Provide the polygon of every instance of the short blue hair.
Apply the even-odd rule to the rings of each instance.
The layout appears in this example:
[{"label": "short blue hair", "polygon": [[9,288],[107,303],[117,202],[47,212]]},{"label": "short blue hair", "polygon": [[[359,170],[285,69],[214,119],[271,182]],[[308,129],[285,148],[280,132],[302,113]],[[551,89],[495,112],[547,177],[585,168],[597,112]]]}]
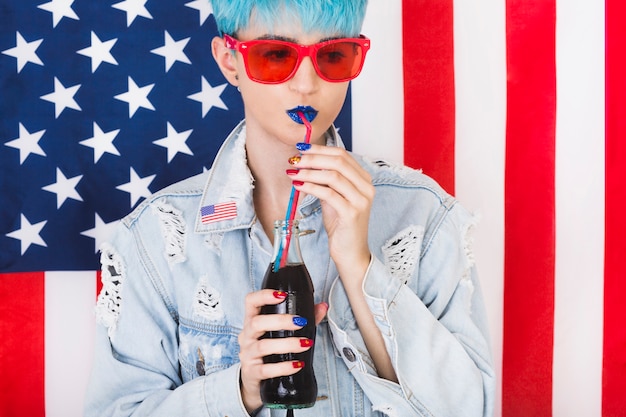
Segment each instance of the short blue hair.
[{"label": "short blue hair", "polygon": [[299,21],[304,32],[317,32],[328,35],[335,35],[349,37],[355,37],[359,35],[361,30],[367,5],[367,0],[210,0],[211,2],[218,29],[221,33],[236,35],[238,31],[248,28],[253,12],[256,21],[271,32],[271,29],[283,19],[288,18],[292,21]]}]

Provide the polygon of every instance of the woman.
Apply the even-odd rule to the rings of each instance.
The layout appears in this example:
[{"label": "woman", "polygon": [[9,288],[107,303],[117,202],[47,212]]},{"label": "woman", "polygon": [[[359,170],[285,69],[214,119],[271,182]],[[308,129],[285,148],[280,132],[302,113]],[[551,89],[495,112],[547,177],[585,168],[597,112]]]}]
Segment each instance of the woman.
[{"label": "woman", "polygon": [[[154,195],[124,219],[112,241],[102,247],[103,289],[98,301],[98,323],[95,364],[86,405],[86,416],[213,416],[284,415],[284,411],[263,409],[259,391],[262,379],[300,372],[298,363],[263,364],[264,355],[311,350],[311,342],[292,338],[274,340],[260,339],[265,332],[300,328],[292,315],[258,315],[262,306],[281,303],[281,295],[271,290],[260,290],[263,276],[272,259],[272,230],[274,221],[285,217],[292,186],[301,193],[297,213],[301,229],[316,231],[300,238],[304,258],[315,287],[317,333],[313,360],[319,395],[314,407],[295,411],[298,416],[486,416],[492,413],[494,382],[484,310],[467,235],[473,218],[433,181],[416,170],[368,160],[346,151],[332,124],[343,105],[350,80],[360,74],[370,41],[359,35],[367,0],[213,0],[213,11],[222,36],[212,40],[212,53],[225,78],[241,91],[246,118],[225,141],[209,172],[180,182]],[[310,144],[302,143],[306,130],[301,116],[311,122]]]}]

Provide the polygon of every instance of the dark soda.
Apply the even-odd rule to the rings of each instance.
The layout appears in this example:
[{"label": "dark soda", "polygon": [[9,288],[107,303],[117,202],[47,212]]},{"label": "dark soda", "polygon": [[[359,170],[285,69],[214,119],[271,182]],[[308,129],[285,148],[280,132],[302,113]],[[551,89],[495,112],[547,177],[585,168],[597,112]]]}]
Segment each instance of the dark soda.
[{"label": "dark soda", "polygon": [[[316,333],[314,311],[313,286],[309,273],[304,263],[296,264],[288,264],[275,271],[273,262],[267,270],[264,280],[263,288],[269,288],[286,292],[288,297],[278,305],[267,305],[261,308],[261,314],[287,314],[300,316],[307,319],[307,325],[300,329],[294,331],[286,330],[266,332],[263,338],[284,338],[288,337],[307,338],[314,341]],[[274,363],[286,361],[304,361],[304,367],[293,375],[267,379],[261,382],[261,398],[266,407],[270,408],[291,409],[306,408],[314,405],[317,395],[317,385],[313,369],[313,347],[302,353],[292,353],[271,355],[264,357],[264,363]]]}]

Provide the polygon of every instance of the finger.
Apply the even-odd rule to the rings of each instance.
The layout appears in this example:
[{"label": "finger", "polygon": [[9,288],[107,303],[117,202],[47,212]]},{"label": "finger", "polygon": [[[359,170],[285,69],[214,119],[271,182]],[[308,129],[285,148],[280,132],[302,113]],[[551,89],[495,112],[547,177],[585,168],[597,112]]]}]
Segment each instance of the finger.
[{"label": "finger", "polygon": [[307,338],[289,337],[288,338],[264,339],[259,340],[246,351],[240,351],[239,355],[242,366],[257,366],[263,363],[263,357],[274,355],[299,354],[305,352],[313,347],[315,341]]},{"label": "finger", "polygon": [[344,149],[336,147],[331,147],[319,145],[311,145],[311,148],[303,152],[294,159],[290,159],[290,163],[300,168],[308,168],[324,170],[336,170],[342,172],[352,172],[358,176],[350,179],[355,182],[359,177],[371,183],[371,175],[353,158],[351,154]]},{"label": "finger", "polygon": [[[298,169],[289,169],[285,172],[294,181],[294,185],[299,186],[303,183],[313,183],[329,187],[357,206],[363,208],[370,204],[374,197],[375,191],[371,181],[371,177],[346,151],[340,150],[333,153],[321,154],[308,153],[289,160]],[[331,194],[319,194],[320,190],[314,195],[327,201],[331,201]],[[305,192],[313,193],[314,189],[301,189]],[[314,149],[323,149],[326,147],[319,147]]]},{"label": "finger", "polygon": [[[374,196],[375,192],[374,188],[370,182],[364,178],[353,175],[351,180],[348,173],[337,170],[317,170],[303,169],[295,173],[290,170],[292,180],[296,181],[294,185],[299,186],[310,183],[323,186],[329,188],[357,207],[365,207],[369,205]],[[321,189],[314,194],[320,199],[324,196],[323,200],[330,200],[332,196],[330,193],[324,194],[319,194],[323,191]],[[313,193],[314,189],[302,190],[308,193]]]},{"label": "finger", "polygon": [[251,317],[247,324],[239,336],[239,343],[242,349],[250,347],[260,338],[266,333],[272,331],[292,331],[299,330],[307,324],[307,320],[303,317],[283,314],[268,314],[266,315],[258,315]]},{"label": "finger", "polygon": [[294,331],[300,329],[306,325],[306,319],[297,316],[278,314],[271,314],[269,315],[260,315],[256,316],[251,320],[249,325],[239,334],[238,339],[240,350],[239,356],[242,363],[250,361],[259,361],[262,357],[270,354],[283,353],[298,353],[306,350],[312,346],[313,341],[307,338],[287,337],[286,338],[266,339],[261,337],[271,331]]},{"label": "finger", "polygon": [[286,361],[277,363],[265,364],[259,367],[260,379],[264,379],[275,378],[275,377],[292,375],[300,371],[305,365],[303,361]]},{"label": "finger", "polygon": [[296,146],[300,152],[300,156],[309,155],[322,155],[326,156],[343,158],[349,163],[356,169],[362,170],[363,169],[360,164],[356,161],[348,151],[343,148],[332,146],[319,145],[311,144],[308,149],[305,148],[303,149],[298,146]]},{"label": "finger", "polygon": [[264,329],[259,327],[259,324],[255,324],[254,318],[259,316],[261,308],[266,305],[273,305],[281,303],[286,299],[287,295],[284,291],[278,291],[267,289],[247,294],[245,300],[245,307],[244,326],[238,337],[238,339],[241,349],[245,349],[259,338],[265,331]]},{"label": "finger", "polygon": [[259,314],[260,308],[266,305],[275,305],[284,301],[287,297],[287,293],[283,291],[278,291],[270,289],[266,289],[254,292],[253,292],[246,295],[245,302],[245,309],[246,319]]},{"label": "finger", "polygon": [[[294,186],[297,190],[314,196],[321,200],[323,214],[332,213],[331,217],[325,217],[325,227],[329,230],[330,223],[326,223],[327,220],[332,223],[348,225],[360,223],[367,221],[370,203],[365,197],[356,195],[352,196],[344,196],[329,186],[321,185],[309,182],[303,182],[301,183],[294,183]],[[367,226],[365,224],[359,227]]]},{"label": "finger", "polygon": [[259,340],[257,346],[257,352],[261,357],[278,354],[286,354],[293,353],[295,354],[304,352],[312,348],[315,342],[311,339],[306,338],[288,337],[290,338],[263,339]]},{"label": "finger", "polygon": [[329,305],[325,302],[321,302],[323,303],[316,304],[314,307],[315,317],[315,321],[316,325],[320,325],[318,324],[323,320],[326,315],[329,308]]},{"label": "finger", "polygon": [[326,172],[339,174],[351,183],[356,187],[360,187],[371,184],[371,176],[359,166],[355,166],[349,161],[342,157],[314,155],[306,155],[301,157],[300,162],[296,163],[297,173],[291,170],[287,171],[288,174],[295,174],[299,176],[304,173],[316,172],[321,173]]}]

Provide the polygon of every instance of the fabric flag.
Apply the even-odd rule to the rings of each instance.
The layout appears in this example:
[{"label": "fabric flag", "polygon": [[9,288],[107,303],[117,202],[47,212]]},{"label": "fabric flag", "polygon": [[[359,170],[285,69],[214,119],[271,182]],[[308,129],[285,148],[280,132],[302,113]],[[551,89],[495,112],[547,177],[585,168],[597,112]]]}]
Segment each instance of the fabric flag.
[{"label": "fabric flag", "polygon": [[[424,169],[480,218],[473,243],[489,316],[494,361],[498,377],[496,416],[626,417],[626,302],[626,268],[624,264],[626,222],[619,210],[625,205],[626,123],[626,6],[619,0],[485,0],[477,3],[454,0],[371,0],[363,31],[373,41],[363,73],[353,82],[337,125],[348,146],[359,153]],[[240,94],[223,79],[210,54],[210,43],[216,31],[209,0],[103,0],[0,0],[0,333],[0,416],[80,417],[91,362],[95,301],[99,283],[98,248],[121,218],[153,191],[209,168],[221,141],[243,116]]]},{"label": "fabric flag", "polygon": [[220,203],[202,207],[200,211],[201,211],[201,222],[205,224],[231,219],[235,218],[237,214],[237,208],[235,202],[228,202],[224,203]]},{"label": "fabric flag", "polygon": [[490,312],[494,352],[500,382],[497,409],[502,416],[625,416],[626,410],[626,335],[624,331],[626,276],[623,260],[625,223],[618,210],[626,201],[625,149],[626,123],[624,59],[626,7],[620,1],[518,0],[474,2],[403,1],[404,89],[404,161],[431,174],[468,206],[483,213],[477,237],[477,259]]}]

